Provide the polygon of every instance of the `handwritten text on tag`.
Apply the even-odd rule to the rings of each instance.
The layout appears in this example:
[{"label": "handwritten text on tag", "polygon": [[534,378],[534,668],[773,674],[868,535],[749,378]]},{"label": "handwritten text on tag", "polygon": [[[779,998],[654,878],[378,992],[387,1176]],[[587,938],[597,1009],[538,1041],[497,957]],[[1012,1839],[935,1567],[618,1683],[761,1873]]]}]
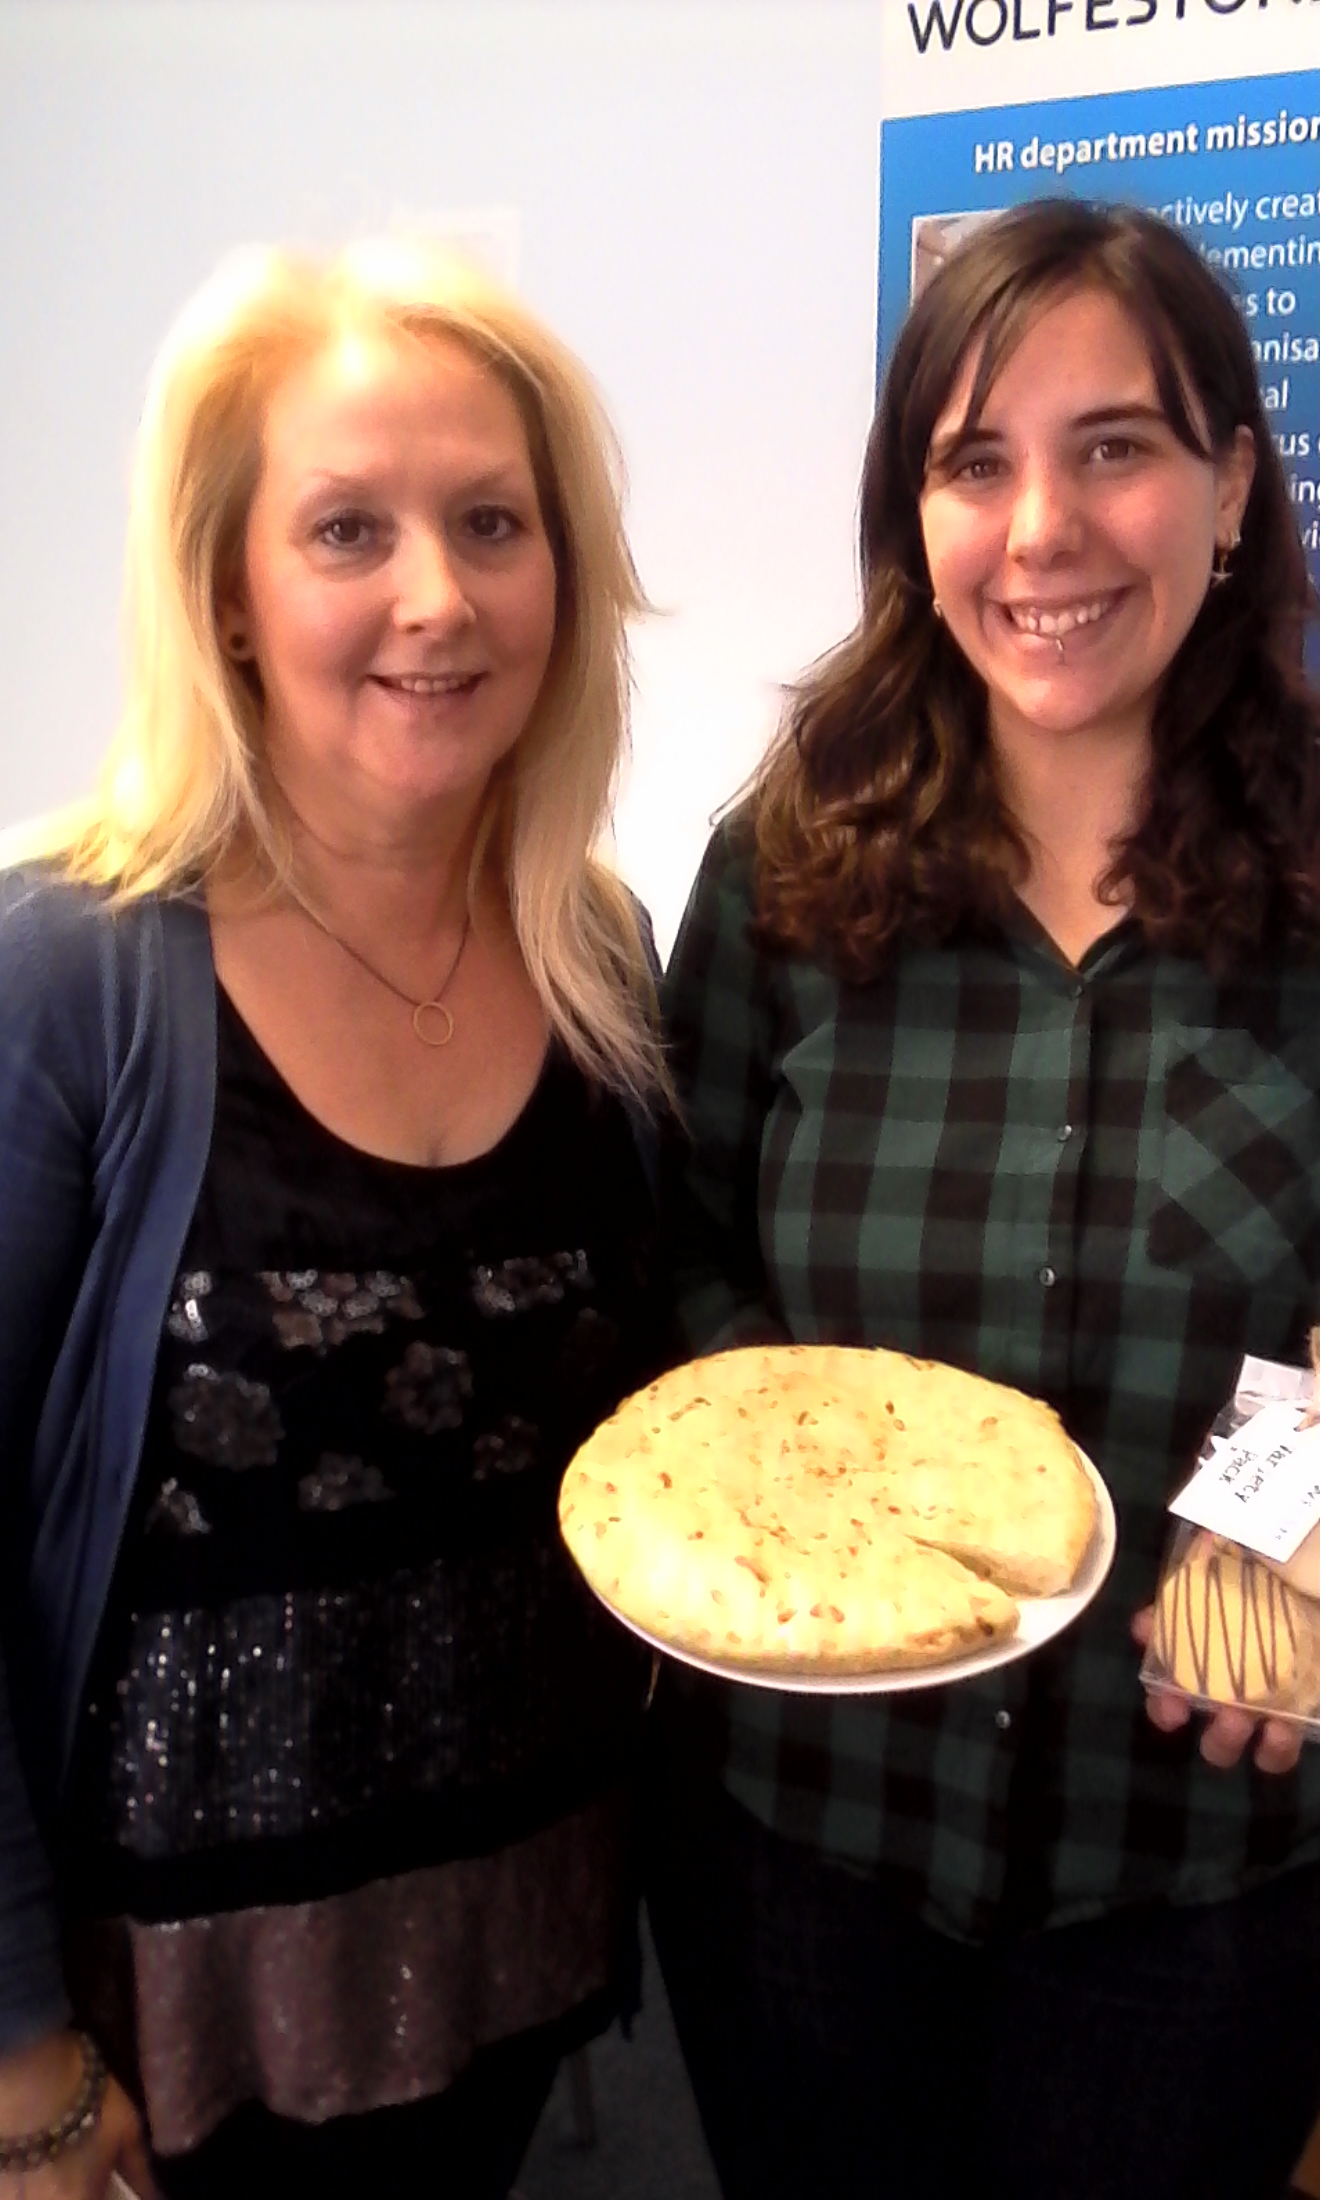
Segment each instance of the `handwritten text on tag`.
[{"label": "handwritten text on tag", "polygon": [[1228,1438],[1212,1437],[1198,1469],[1169,1507],[1178,1516],[1276,1561],[1288,1560],[1320,1517],[1320,1425],[1301,1427],[1305,1409],[1299,1403],[1277,1402],[1265,1406]]}]

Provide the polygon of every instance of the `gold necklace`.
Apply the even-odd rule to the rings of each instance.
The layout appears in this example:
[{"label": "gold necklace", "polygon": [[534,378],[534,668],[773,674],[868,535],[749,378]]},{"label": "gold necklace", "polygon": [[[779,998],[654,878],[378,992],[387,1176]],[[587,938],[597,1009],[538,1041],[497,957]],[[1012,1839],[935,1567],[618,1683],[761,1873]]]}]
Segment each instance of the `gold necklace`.
[{"label": "gold necklace", "polygon": [[[443,997],[452,983],[463,955],[471,929],[471,909],[466,909],[458,948],[440,985],[431,995],[418,999],[397,985],[328,924],[310,904],[297,895],[298,907],[334,943],[382,986],[411,1009],[414,1032],[420,1043],[437,1050],[448,1045],[454,1035],[455,1019]],[[441,1028],[433,1032],[426,1029],[425,1020],[428,1016],[442,1019]]]}]

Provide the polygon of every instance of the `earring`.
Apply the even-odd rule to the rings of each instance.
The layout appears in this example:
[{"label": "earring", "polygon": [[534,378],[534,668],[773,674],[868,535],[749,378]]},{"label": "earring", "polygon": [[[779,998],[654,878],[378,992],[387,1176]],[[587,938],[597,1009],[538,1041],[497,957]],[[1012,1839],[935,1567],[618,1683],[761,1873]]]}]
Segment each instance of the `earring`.
[{"label": "earring", "polygon": [[935,616],[938,620],[943,621],[945,616],[942,604],[938,597],[932,597],[932,609]]},{"label": "earring", "polygon": [[1235,529],[1227,544],[1216,543],[1214,561],[1210,577],[1211,586],[1221,586],[1231,578],[1229,560],[1240,544],[1241,538],[1240,530]]},{"label": "earring", "polygon": [[252,656],[251,645],[245,628],[237,624],[228,628],[221,636],[221,644],[224,654],[234,663],[248,662]]}]

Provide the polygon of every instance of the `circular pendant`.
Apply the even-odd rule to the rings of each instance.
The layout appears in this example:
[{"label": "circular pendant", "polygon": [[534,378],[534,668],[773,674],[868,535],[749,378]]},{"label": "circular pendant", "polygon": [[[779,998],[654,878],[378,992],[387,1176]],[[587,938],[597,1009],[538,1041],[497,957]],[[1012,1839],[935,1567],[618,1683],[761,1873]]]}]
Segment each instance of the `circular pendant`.
[{"label": "circular pendant", "polygon": [[[413,1010],[412,1019],[413,1029],[419,1041],[431,1048],[441,1049],[451,1041],[455,1027],[453,1015],[443,1002],[436,998],[418,1003]],[[439,1020],[438,1025],[434,1020],[428,1025],[428,1019]]]}]

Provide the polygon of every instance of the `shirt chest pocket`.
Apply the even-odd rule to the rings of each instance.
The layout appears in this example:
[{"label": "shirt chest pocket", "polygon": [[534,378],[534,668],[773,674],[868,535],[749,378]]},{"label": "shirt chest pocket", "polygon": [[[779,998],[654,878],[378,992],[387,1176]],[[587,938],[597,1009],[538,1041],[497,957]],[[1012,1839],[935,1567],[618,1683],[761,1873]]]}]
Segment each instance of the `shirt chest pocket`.
[{"label": "shirt chest pocket", "polygon": [[1187,1268],[1196,1280],[1306,1295],[1317,1267],[1317,1187],[1320,1182],[1320,1102],[1313,1087],[1245,1031],[1226,1031],[1172,1050],[1164,1084],[1159,1174],[1147,1237],[1147,1252],[1155,1266]]}]

